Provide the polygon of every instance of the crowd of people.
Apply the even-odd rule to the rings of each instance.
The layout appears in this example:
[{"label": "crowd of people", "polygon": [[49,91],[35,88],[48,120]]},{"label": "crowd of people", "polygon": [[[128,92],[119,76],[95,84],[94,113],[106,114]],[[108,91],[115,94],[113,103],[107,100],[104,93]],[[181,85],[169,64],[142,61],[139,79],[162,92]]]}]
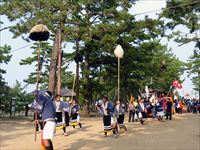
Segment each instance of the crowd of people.
[{"label": "crowd of people", "polygon": [[191,112],[195,114],[199,112],[200,114],[200,100],[194,99],[184,99],[184,103],[186,104],[187,108],[187,112]]},{"label": "crowd of people", "polygon": [[100,100],[98,101],[96,105],[99,112],[100,113],[102,114],[103,118],[104,130],[105,136],[107,136],[107,132],[111,130],[113,131],[114,138],[115,137],[117,137],[120,132],[120,129],[123,128],[125,129],[125,132],[127,132],[127,129],[124,123],[124,120],[126,109],[128,113],[128,122],[139,122],[143,125],[145,121],[148,118],[157,119],[160,121],[164,119],[167,120],[172,120],[172,115],[176,113],[178,114],[182,114],[184,110],[184,112],[190,112],[195,113],[199,112],[200,114],[200,100],[192,99],[193,100],[187,99],[183,99],[185,98],[180,99],[169,96],[166,94],[159,94],[161,95],[152,94],[151,97],[147,98],[143,98],[140,96],[136,99],[131,96],[131,97],[127,104],[127,108],[122,102],[123,101],[116,101],[113,103],[107,99],[109,98],[105,96]]},{"label": "crowd of people", "polygon": [[[175,100],[173,97],[169,97],[166,95],[162,94],[159,96],[152,95],[150,98],[146,98],[142,99],[139,95],[138,100],[131,99],[128,103],[128,111],[129,117],[128,121],[130,122],[132,121],[133,122],[138,120],[138,118],[145,118],[149,117],[156,118],[159,120],[161,120],[165,117],[166,121],[167,119],[172,120],[172,114],[178,113],[176,114],[182,114],[183,112],[183,110],[189,112],[195,113],[199,112],[200,114],[200,100],[194,99],[176,98]],[[144,104],[144,106],[142,110],[140,109]],[[142,120],[141,123],[143,124]],[[138,114],[142,113],[141,114],[141,115]]]},{"label": "crowd of people", "polygon": [[[159,95],[152,94],[150,98],[143,98],[140,96],[136,99],[131,96],[131,97],[127,104],[123,104],[123,100],[116,100],[113,102],[109,101],[108,96],[103,96],[102,99],[97,102],[96,105],[98,112],[102,114],[104,133],[106,137],[111,130],[114,136],[114,137],[118,137],[122,130],[127,134],[127,128],[124,123],[125,117],[125,113],[128,112],[128,122],[139,122],[143,125],[147,118],[155,118],[160,121],[164,119],[168,120],[172,120],[172,116],[175,112],[179,114],[183,113],[183,109],[189,112],[195,113],[200,112],[200,100],[191,99],[174,99],[163,94]],[[39,129],[39,125],[42,132],[42,144],[46,150],[53,150],[52,140],[54,136],[56,127],[60,126],[63,130],[64,137],[68,135],[67,128],[71,125],[74,129],[76,125],[82,128],[82,125],[80,121],[79,108],[76,99],[71,99],[68,101],[62,101],[60,95],[57,95],[54,99],[54,97],[50,91],[46,91],[45,93],[37,92],[35,101],[31,105],[35,112],[34,116],[36,131],[40,130]]]}]

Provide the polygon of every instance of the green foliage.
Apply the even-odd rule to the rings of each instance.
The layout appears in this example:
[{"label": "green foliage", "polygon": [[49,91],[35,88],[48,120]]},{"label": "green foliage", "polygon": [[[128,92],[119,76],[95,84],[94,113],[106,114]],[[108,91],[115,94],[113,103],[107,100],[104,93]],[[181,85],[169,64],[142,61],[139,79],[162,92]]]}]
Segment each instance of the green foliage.
[{"label": "green foliage", "polygon": [[176,79],[180,81],[180,77],[183,72],[183,67],[182,69],[183,63],[180,61],[174,56],[173,55],[170,50],[167,50],[166,46],[159,46],[159,50],[154,54],[154,57],[152,61],[152,67],[151,65],[152,70],[158,70],[151,73],[153,73],[152,76],[153,81],[152,85],[149,86],[152,87],[161,91],[166,92],[168,91],[170,87],[172,82]]},{"label": "green foliage", "polygon": [[178,25],[183,25],[187,27],[190,31],[190,33],[192,33],[197,30],[199,29],[198,20],[199,20],[200,6],[199,8],[200,3],[199,0],[187,0],[181,1],[173,0],[167,2],[167,6],[164,10],[162,14],[162,16],[167,18],[172,19],[167,23],[167,27],[171,28],[169,29],[173,29]]},{"label": "green foliage", "polygon": [[16,83],[13,88],[12,87],[9,91],[9,95],[10,99],[13,99],[14,97],[15,101],[15,105],[16,111],[26,110],[24,109],[26,108],[24,108],[26,104],[28,104],[32,101],[33,101],[34,98],[27,95],[26,94],[23,87],[21,86],[21,82],[20,84],[17,80]]},{"label": "green foliage", "polygon": [[[11,47],[7,45],[2,46],[4,47],[0,47],[0,64],[8,64],[8,63],[10,60],[12,56],[10,53]],[[4,70],[0,68],[0,75],[1,83],[3,78],[2,75],[2,74],[6,73],[6,70]]]},{"label": "green foliage", "polygon": [[[63,54],[63,64],[61,72],[62,86],[67,84],[68,88],[72,87],[73,78],[72,73],[66,71],[69,62],[72,62],[77,51],[81,56],[82,54],[84,61],[80,63],[81,68],[80,89],[80,98],[90,102],[95,98],[99,98],[105,94],[112,98],[116,97],[117,77],[117,60],[114,56],[114,50],[117,44],[119,44],[123,47],[125,55],[121,60],[121,69],[120,67],[122,97],[125,99],[131,94],[137,95],[139,90],[149,83],[151,76],[155,81],[159,79],[159,83],[165,80],[165,85],[154,82],[152,87],[166,89],[170,86],[171,80],[175,78],[178,79],[180,75],[180,70],[181,62],[179,61],[167,51],[166,47],[159,43],[159,35],[162,34],[161,26],[163,25],[163,21],[152,19],[147,17],[143,20],[136,21],[134,16],[129,14],[128,10],[135,1],[119,0],[105,0],[101,1],[91,0],[82,0],[66,1],[46,0],[20,1],[21,0],[9,1],[7,0],[2,2],[3,6],[0,6],[0,14],[5,14],[11,22],[16,20],[17,24],[9,29],[14,33],[15,37],[27,34],[34,25],[40,21],[44,24],[48,26],[52,33],[51,38],[53,39],[57,30],[60,29],[62,33],[62,41],[73,43],[78,40],[80,45],[73,48],[76,52]],[[33,56],[21,61],[21,65],[31,64],[37,60],[37,45],[34,45],[33,50],[34,48]],[[42,71],[41,82],[45,85],[46,78],[50,68],[48,68],[49,64],[48,62]],[[46,43],[46,45],[41,45],[41,54],[43,54],[46,49],[49,53],[44,55],[49,60],[52,47]],[[29,79],[25,81],[30,84],[35,83],[36,72],[29,74]],[[164,59],[167,65],[165,72],[160,71],[161,64]]]},{"label": "green foliage", "polygon": [[[28,84],[35,84],[36,82],[37,74],[38,62],[37,58],[38,52],[38,48],[40,48],[40,79],[39,81],[40,85],[40,89],[43,89],[47,87],[48,85],[48,76],[50,68],[51,54],[52,47],[49,43],[45,42],[41,42],[39,47],[38,43],[34,43],[32,47],[31,48],[33,49],[32,56],[25,59],[21,60],[20,65],[30,65],[34,63],[36,68],[35,72],[31,72],[28,76],[28,79],[24,79],[24,83],[25,82]],[[63,53],[62,64],[63,64],[61,70],[61,79],[62,79],[61,83],[62,87],[64,87],[70,83],[72,86],[72,82],[74,81],[68,82],[67,79],[73,78],[71,76],[70,78],[70,73],[66,71],[68,67],[68,64],[71,60],[73,55],[70,55],[66,53]]]},{"label": "green foliage", "polygon": [[[12,56],[10,53],[11,47],[7,45],[2,46],[4,47],[0,47],[0,65],[4,64],[8,64],[8,63],[10,60]],[[4,80],[3,75],[3,74],[7,73],[5,72],[7,71],[1,68],[0,69],[0,98],[1,100],[6,99],[7,94],[8,96],[8,91],[9,87],[6,84]]]},{"label": "green foliage", "polygon": [[15,99],[15,111],[20,111],[26,109],[24,108],[26,104],[29,104],[32,100],[33,102],[34,97],[27,95],[26,96],[26,91],[25,93],[24,89],[18,81],[16,81],[16,83],[13,88],[11,88],[6,85],[3,87],[0,88],[4,90],[2,91],[1,89],[0,97],[1,101],[0,102],[0,108],[4,111],[8,113],[9,111],[10,113],[11,100],[14,99]]},{"label": "green foliage", "polygon": [[195,43],[194,54],[190,58],[189,62],[187,65],[187,70],[189,70],[189,75],[193,74],[194,76],[192,80],[196,90],[199,91],[199,95],[200,93],[200,81],[199,74],[200,66],[199,62],[200,58],[199,59],[200,52],[199,54],[200,48],[200,38],[199,34],[200,24],[199,20],[200,20],[199,15],[200,17],[200,1],[198,0],[186,0],[182,1],[170,0],[172,1],[167,2],[167,7],[163,12],[161,16],[161,17],[168,18],[167,22],[165,26],[167,28],[172,30],[181,25],[187,28],[188,32],[183,31],[185,32],[180,31],[172,32],[172,35],[170,35],[170,38],[174,38],[176,42],[180,43],[180,46],[191,42]]},{"label": "green foliage", "polygon": [[195,87],[194,89],[197,91],[200,91],[200,51],[199,49],[195,49],[197,50],[194,50],[194,52],[193,56],[191,56],[188,64],[187,65],[187,69],[189,73],[189,75],[194,75],[194,78],[193,76],[192,81]]},{"label": "green foliage", "polygon": [[28,79],[24,79],[24,83],[25,82],[28,84],[35,84],[36,82],[37,73],[38,63],[38,49],[40,49],[40,64],[39,62],[40,68],[40,73],[41,71],[40,78],[40,83],[42,83],[41,87],[42,86],[46,86],[48,81],[48,76],[50,60],[51,51],[52,47],[49,43],[45,42],[40,42],[40,44],[35,42],[31,48],[32,50],[33,48],[32,56],[25,59],[21,60],[20,65],[32,65],[34,62],[36,68],[35,72],[31,72],[28,76]]}]

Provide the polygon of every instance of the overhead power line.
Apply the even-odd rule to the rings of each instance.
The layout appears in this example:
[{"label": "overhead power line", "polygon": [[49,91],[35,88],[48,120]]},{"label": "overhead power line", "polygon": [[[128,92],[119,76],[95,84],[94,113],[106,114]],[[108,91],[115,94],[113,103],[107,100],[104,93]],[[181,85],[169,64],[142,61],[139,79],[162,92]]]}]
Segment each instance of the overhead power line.
[{"label": "overhead power line", "polygon": [[29,44],[24,46],[23,46],[19,48],[12,50],[9,52],[14,52],[25,48],[31,46],[33,44]]},{"label": "overhead power line", "polygon": [[186,6],[197,3],[200,3],[200,0],[197,1],[189,3],[187,3],[179,5],[166,8],[163,8],[155,10],[144,12],[135,14],[135,16],[146,14],[156,12],[164,10],[162,9],[166,9],[166,10],[179,7]]},{"label": "overhead power line", "polygon": [[[170,7],[166,8],[157,9],[157,10],[148,11],[140,13],[134,14],[134,16],[137,16],[145,14],[149,14],[150,13],[162,11],[163,9],[167,9],[166,10],[179,7],[186,6],[197,3],[200,3],[200,0],[193,2],[180,5]],[[12,50],[10,51],[13,52],[18,51],[25,48],[30,46],[31,45],[33,44],[29,44],[24,46],[23,46],[19,48]],[[1,33],[0,35],[1,37]]]}]

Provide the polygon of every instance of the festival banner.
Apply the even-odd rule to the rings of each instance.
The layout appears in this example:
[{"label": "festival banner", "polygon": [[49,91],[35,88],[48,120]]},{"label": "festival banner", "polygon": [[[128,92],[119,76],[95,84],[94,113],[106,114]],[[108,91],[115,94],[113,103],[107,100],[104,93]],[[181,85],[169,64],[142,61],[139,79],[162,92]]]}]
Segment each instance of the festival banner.
[{"label": "festival banner", "polygon": [[172,87],[174,87],[179,89],[183,88],[182,87],[181,83],[177,80],[174,80],[172,83]]}]

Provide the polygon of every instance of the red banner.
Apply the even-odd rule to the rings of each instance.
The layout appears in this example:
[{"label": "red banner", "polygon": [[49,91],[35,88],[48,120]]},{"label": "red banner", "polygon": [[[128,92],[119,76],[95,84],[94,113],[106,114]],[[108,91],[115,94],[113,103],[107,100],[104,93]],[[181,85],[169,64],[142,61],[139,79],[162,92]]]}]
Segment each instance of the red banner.
[{"label": "red banner", "polygon": [[174,80],[172,84],[173,85],[171,86],[176,88],[181,89],[182,87],[181,83],[177,80]]}]

